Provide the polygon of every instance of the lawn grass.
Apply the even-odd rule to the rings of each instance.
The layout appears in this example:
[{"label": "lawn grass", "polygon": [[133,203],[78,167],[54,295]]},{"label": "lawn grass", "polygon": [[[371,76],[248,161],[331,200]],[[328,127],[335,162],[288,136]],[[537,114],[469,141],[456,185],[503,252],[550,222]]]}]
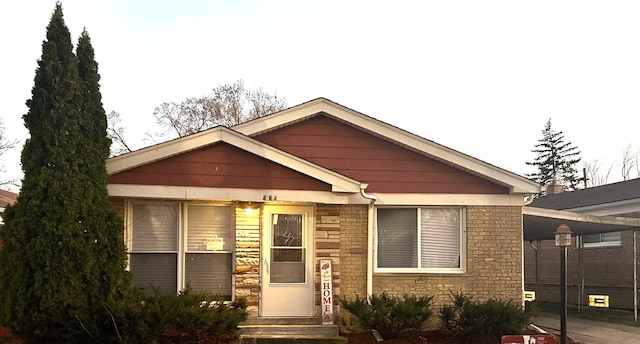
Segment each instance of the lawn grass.
[{"label": "lawn grass", "polygon": [[[634,314],[633,310],[629,310],[606,308],[602,308],[583,306],[580,311],[576,305],[568,305],[567,309],[568,317],[574,317],[591,320],[607,322],[612,323],[616,323],[633,326],[640,327],[640,311],[639,314],[639,322],[634,322]],[[536,303],[536,311],[541,312],[555,314],[560,314],[560,305],[557,303]]]}]

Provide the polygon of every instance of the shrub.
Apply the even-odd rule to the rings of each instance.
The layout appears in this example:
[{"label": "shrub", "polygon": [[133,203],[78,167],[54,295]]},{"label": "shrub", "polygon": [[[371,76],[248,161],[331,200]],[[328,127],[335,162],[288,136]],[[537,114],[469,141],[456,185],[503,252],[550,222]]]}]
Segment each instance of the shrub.
[{"label": "shrub", "polygon": [[484,302],[473,301],[469,296],[463,293],[457,293],[451,292],[450,296],[452,304],[443,305],[440,309],[440,317],[446,330],[450,331],[455,335],[465,337],[509,334],[520,333],[530,321],[532,315],[531,312],[523,310],[522,306],[510,300],[506,301],[498,299],[490,299]]},{"label": "shrub", "polygon": [[390,296],[384,292],[379,295],[372,295],[369,301],[357,295],[354,300],[344,299],[340,300],[342,306],[354,316],[357,320],[359,325],[365,328],[377,330],[383,338],[392,338],[397,337],[403,331],[420,329],[422,325],[432,314],[431,306],[433,297],[429,296],[418,296],[405,294],[402,299],[396,296]]},{"label": "shrub", "polygon": [[114,333],[110,341],[106,340],[103,342],[142,343],[223,343],[234,336],[238,325],[247,318],[246,303],[242,298],[229,304],[214,294],[203,292],[196,292],[189,289],[176,295],[161,295],[156,292],[150,295],[139,294],[137,299],[132,302],[122,302],[108,309],[112,323],[105,322],[104,326],[111,326],[111,333]]}]

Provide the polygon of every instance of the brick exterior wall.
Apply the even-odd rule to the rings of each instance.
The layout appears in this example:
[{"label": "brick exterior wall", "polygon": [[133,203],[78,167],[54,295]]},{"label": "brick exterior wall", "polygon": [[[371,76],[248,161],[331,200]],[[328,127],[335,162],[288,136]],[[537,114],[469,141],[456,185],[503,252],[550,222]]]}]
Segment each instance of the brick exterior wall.
[{"label": "brick exterior wall", "polygon": [[[449,291],[464,292],[478,300],[493,298],[522,301],[522,220],[521,207],[497,206],[471,206],[466,209],[466,273],[459,274],[373,274],[373,292],[378,294],[384,291],[394,295],[401,295],[405,293],[434,296],[434,309],[449,301]],[[339,297],[365,296],[367,292],[368,205],[334,205],[316,204],[315,209],[315,265],[316,315],[320,317],[320,290],[319,259],[332,259],[334,305],[335,318],[340,318]],[[252,215],[244,211],[246,204],[238,203],[235,208],[236,240],[234,287],[236,296],[247,300],[251,317],[257,317],[260,297],[260,261],[261,209],[256,208]],[[124,215],[125,201],[113,198],[112,202],[120,215]]]},{"label": "brick exterior wall", "polygon": [[[521,207],[499,206],[470,206],[466,212],[466,274],[373,274],[373,292],[377,294],[384,292],[394,295],[401,295],[405,293],[434,296],[434,309],[449,301],[449,291],[465,292],[477,300],[485,300],[489,298],[497,298],[519,302],[522,300],[522,216]],[[341,276],[341,294],[352,299],[356,294],[362,296],[366,295],[367,233],[367,206],[342,206],[340,219],[348,222],[341,224],[341,269],[350,273]]]},{"label": "brick exterior wall", "polygon": [[[575,239],[568,249],[567,270],[567,302],[574,305],[580,304],[588,306],[588,294],[603,295],[610,295],[610,308],[633,309],[633,231],[627,231],[621,233],[621,246],[613,247],[587,248],[580,249],[576,248]],[[561,251],[551,239],[543,241],[534,241],[533,245],[538,248],[536,252],[529,242],[524,242],[525,272],[525,290],[536,291],[536,300],[540,302],[560,302],[560,265]],[[582,277],[584,277],[584,292],[578,301]]]}]

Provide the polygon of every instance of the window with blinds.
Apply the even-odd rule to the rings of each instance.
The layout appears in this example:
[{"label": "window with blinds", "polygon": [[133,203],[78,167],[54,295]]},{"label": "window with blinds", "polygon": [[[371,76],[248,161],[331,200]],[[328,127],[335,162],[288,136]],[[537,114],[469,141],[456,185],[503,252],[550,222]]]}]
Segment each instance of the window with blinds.
[{"label": "window with blinds", "polygon": [[134,283],[148,290],[156,289],[161,293],[166,294],[175,293],[177,288],[178,228],[178,203],[159,204],[133,204],[132,209],[132,217],[130,245],[130,256],[129,267],[132,274]]},{"label": "window with blinds", "polygon": [[621,232],[609,232],[607,233],[591,234],[583,235],[583,247],[587,248],[592,247],[617,247],[621,246]]},{"label": "window with blinds", "polygon": [[185,280],[193,290],[208,291],[224,297],[230,301],[232,292],[232,257],[235,241],[232,220],[232,208],[228,206],[186,205],[186,231],[187,235],[186,246],[185,273]]},{"label": "window with blinds", "polygon": [[463,272],[463,239],[464,229],[462,208],[444,208],[427,207],[423,208],[377,208],[377,221],[376,272]]},{"label": "window with blinds", "polygon": [[194,204],[149,202],[150,203],[133,203],[130,208],[131,218],[128,242],[129,252],[129,268],[132,273],[134,283],[150,291],[156,289],[163,294],[173,294],[189,286],[192,290],[213,292],[231,301],[232,295],[232,281],[233,255],[235,247],[235,232],[233,224],[233,210],[231,206],[203,205]]}]

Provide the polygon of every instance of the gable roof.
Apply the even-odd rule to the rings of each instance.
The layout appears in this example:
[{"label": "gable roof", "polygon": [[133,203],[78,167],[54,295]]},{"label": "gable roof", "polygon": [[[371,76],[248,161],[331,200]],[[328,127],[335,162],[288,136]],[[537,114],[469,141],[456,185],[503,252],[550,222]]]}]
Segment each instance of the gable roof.
[{"label": "gable roof", "polygon": [[214,128],[191,135],[109,159],[107,163],[107,174],[111,175],[174,156],[218,143],[223,142],[259,156],[263,158],[282,165],[331,185],[333,192],[359,193],[362,187],[366,189],[366,185],[352,179],[265,144],[225,127],[219,126]]},{"label": "gable roof", "polygon": [[527,194],[540,192],[540,188],[537,183],[518,175],[426,139],[348,108],[325,98],[318,98],[285,110],[235,126],[231,128],[247,136],[254,136],[267,131],[323,113],[349,124],[363,129],[373,134],[399,144],[422,154],[481,177],[506,187],[513,193],[522,193]]}]

